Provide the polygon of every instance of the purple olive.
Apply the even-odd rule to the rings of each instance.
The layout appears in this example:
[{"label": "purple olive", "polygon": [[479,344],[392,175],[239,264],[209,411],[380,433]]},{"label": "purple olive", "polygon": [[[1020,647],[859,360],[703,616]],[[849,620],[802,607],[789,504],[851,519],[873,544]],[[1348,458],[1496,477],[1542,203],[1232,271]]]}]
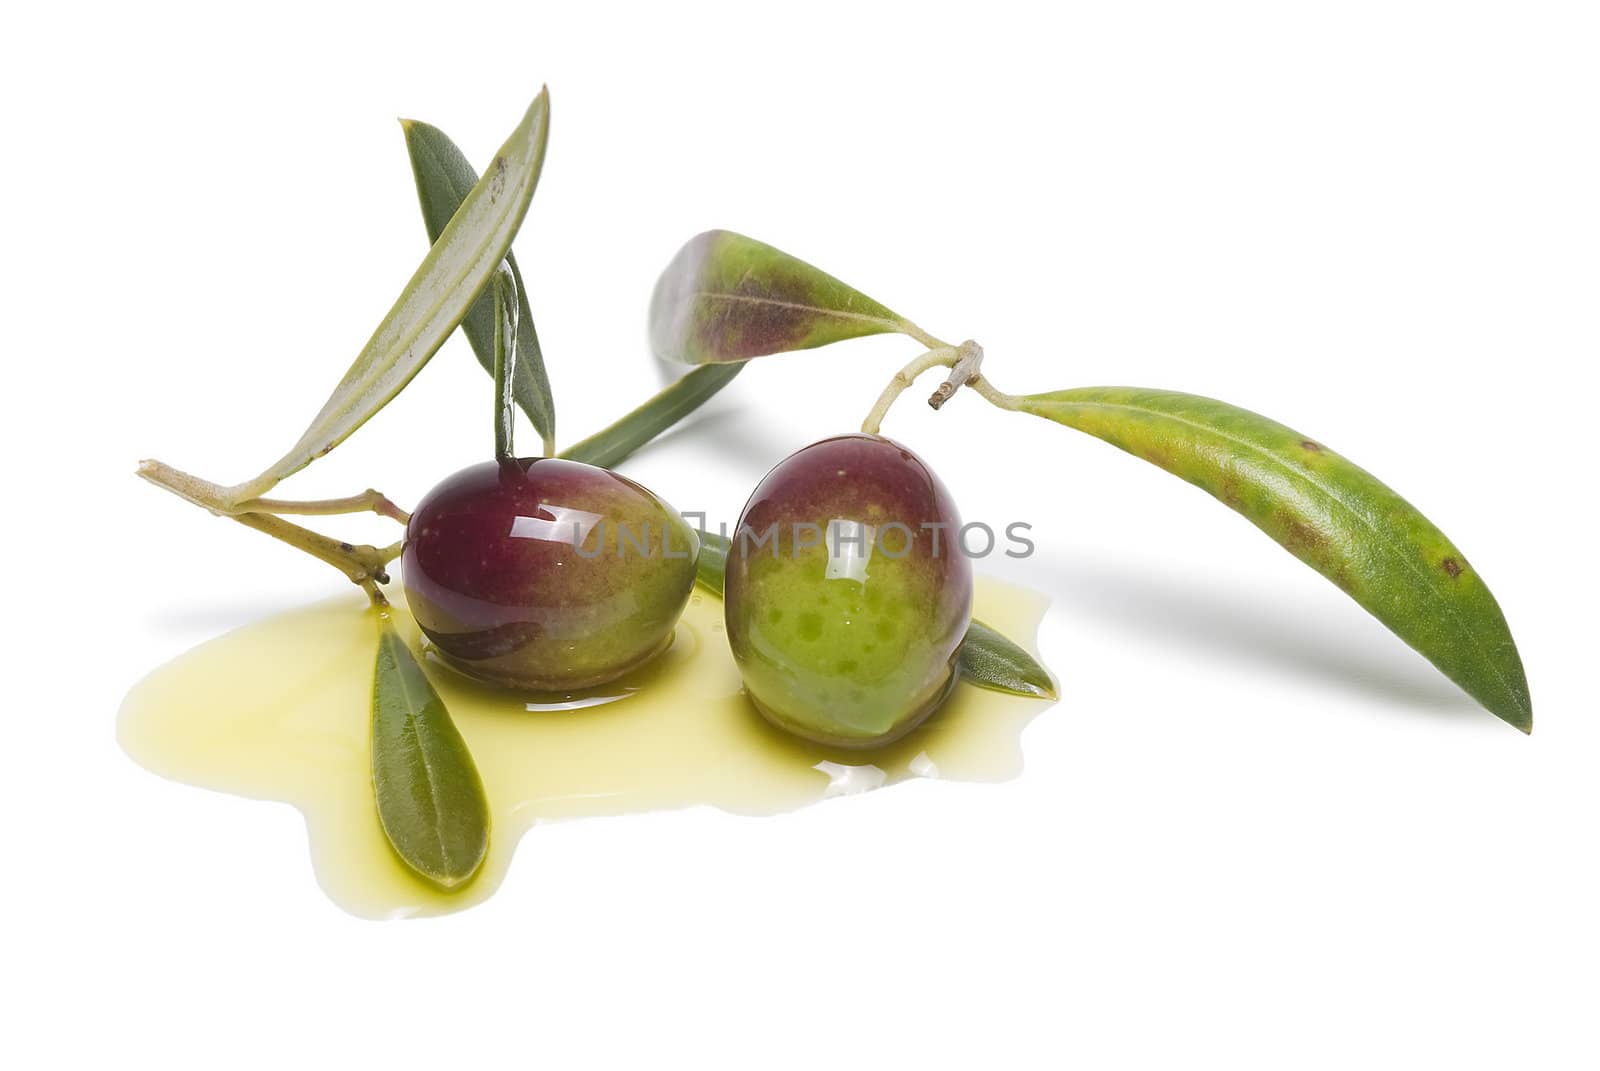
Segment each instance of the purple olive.
[{"label": "purple olive", "polygon": [[449,477],[428,493],[410,518],[403,558],[403,581],[411,612],[442,658],[468,675],[495,683],[535,691],[564,691],[601,684],[639,666],[666,648],[693,588],[699,543],[693,528],[663,501],[641,485],[604,469],[557,458],[478,463]]}]

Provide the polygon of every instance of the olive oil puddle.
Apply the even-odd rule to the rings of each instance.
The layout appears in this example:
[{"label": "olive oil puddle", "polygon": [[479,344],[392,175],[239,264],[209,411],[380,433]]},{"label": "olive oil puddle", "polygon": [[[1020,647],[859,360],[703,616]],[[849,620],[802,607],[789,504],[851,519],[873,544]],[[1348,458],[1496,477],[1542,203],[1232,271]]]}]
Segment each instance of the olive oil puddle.
[{"label": "olive oil puddle", "polygon": [[[724,638],[721,600],[697,589],[668,652],[641,671],[603,688],[533,702],[476,684],[430,659],[429,671],[477,762],[491,807],[491,843],[482,871],[469,886],[447,895],[423,883],[399,862],[382,835],[372,795],[368,727],[377,630],[372,612],[348,596],[281,614],[210,641],[151,673],[130,692],[119,715],[118,740],[133,760],[159,775],[197,786],[292,804],[306,817],[315,877],[334,902],[359,917],[388,918],[444,914],[481,902],[499,886],[523,833],[541,821],[708,805],[741,815],[770,815],[917,777],[999,782],[1021,772],[1021,730],[1051,703],[959,685],[940,713],[906,738],[880,751],[847,751],[806,743],[771,728],[749,705]],[[1047,602],[1034,593],[979,577],[973,614],[1030,649]],[[408,613],[396,612],[393,619],[415,651],[421,642]]]}]

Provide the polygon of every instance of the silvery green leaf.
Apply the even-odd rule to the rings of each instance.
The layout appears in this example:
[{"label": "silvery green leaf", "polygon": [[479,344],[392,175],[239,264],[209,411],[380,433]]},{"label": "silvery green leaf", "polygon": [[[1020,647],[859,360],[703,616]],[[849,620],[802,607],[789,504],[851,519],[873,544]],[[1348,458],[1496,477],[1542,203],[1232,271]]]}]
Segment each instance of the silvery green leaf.
[{"label": "silvery green leaf", "polygon": [[[478,174],[452,140],[442,130],[423,122],[405,119],[402,124],[428,240],[436,242],[478,179]],[[516,288],[518,332],[512,383],[514,399],[547,444],[555,439],[555,420],[553,398],[525,286],[514,253],[508,252],[505,259]],[[495,321],[491,294],[484,292],[471,307],[460,326],[484,371],[493,374]]]},{"label": "silvery green leaf", "polygon": [[422,368],[466,315],[505,257],[530,202],[542,166],[548,130],[548,93],[542,91],[430,250],[339,384],[302,436],[281,459],[252,480],[228,490],[234,502],[259,497],[284,478],[332,450],[389,402]]}]

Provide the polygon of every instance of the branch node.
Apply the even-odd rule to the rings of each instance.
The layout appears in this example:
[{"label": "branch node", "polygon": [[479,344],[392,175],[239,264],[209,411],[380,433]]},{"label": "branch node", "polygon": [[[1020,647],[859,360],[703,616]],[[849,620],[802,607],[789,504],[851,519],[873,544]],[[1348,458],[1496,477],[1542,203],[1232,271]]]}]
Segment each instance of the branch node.
[{"label": "branch node", "polygon": [[956,357],[948,377],[935,391],[928,401],[929,406],[937,411],[950,399],[959,387],[974,384],[980,378],[980,370],[984,354],[981,346],[970,338],[956,348]]}]

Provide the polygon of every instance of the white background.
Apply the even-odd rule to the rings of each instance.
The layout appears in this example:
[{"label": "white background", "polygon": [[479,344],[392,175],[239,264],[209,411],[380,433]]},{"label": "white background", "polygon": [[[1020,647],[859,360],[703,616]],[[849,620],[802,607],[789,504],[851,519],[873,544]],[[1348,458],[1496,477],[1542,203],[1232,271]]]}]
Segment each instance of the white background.
[{"label": "white background", "polygon": [[[97,1059],[168,1066],[497,1064],[605,1066],[1595,1067],[1597,1059],[1597,753],[1593,371],[1600,348],[1599,66],[1592,4],[923,4],[899,13],[857,4],[295,6],[30,5],[7,15],[0,55],[3,94],[5,562],[4,921],[0,1059],[17,1068]],[[1004,786],[918,783],[765,821],[698,811],[556,825],[529,834],[499,895],[454,918],[378,925],[346,917],[314,885],[296,812],[163,782],[127,761],[112,736],[120,696],[150,667],[226,629],[340,589],[331,571],[135,481],[136,460],[156,456],[228,483],[254,473],[298,434],[425,251],[397,115],[441,124],[481,165],[547,81],[554,119],[545,175],[518,245],[555,386],[564,443],[597,428],[657,386],[642,324],[653,278],[684,239],[709,226],[736,228],[810,259],[947,338],[978,337],[997,384],[1015,392],[1119,382],[1207,393],[1276,416],[1375,470],[1451,534],[1493,586],[1517,635],[1535,696],[1536,732],[1527,739],[1480,710],[1341,594],[1204,495],[1096,441],[961,397],[937,415],[908,399],[884,426],[939,469],[970,517],[1031,520],[1041,553],[1001,572],[1054,598],[1041,640],[1065,696],[1026,733],[1027,772]],[[853,427],[913,344],[885,337],[764,363],[626,470],[679,506],[732,517],[764,470],[804,442]],[[489,449],[487,382],[458,337],[389,411],[287,488],[306,498],[378,485],[404,503]]]}]

